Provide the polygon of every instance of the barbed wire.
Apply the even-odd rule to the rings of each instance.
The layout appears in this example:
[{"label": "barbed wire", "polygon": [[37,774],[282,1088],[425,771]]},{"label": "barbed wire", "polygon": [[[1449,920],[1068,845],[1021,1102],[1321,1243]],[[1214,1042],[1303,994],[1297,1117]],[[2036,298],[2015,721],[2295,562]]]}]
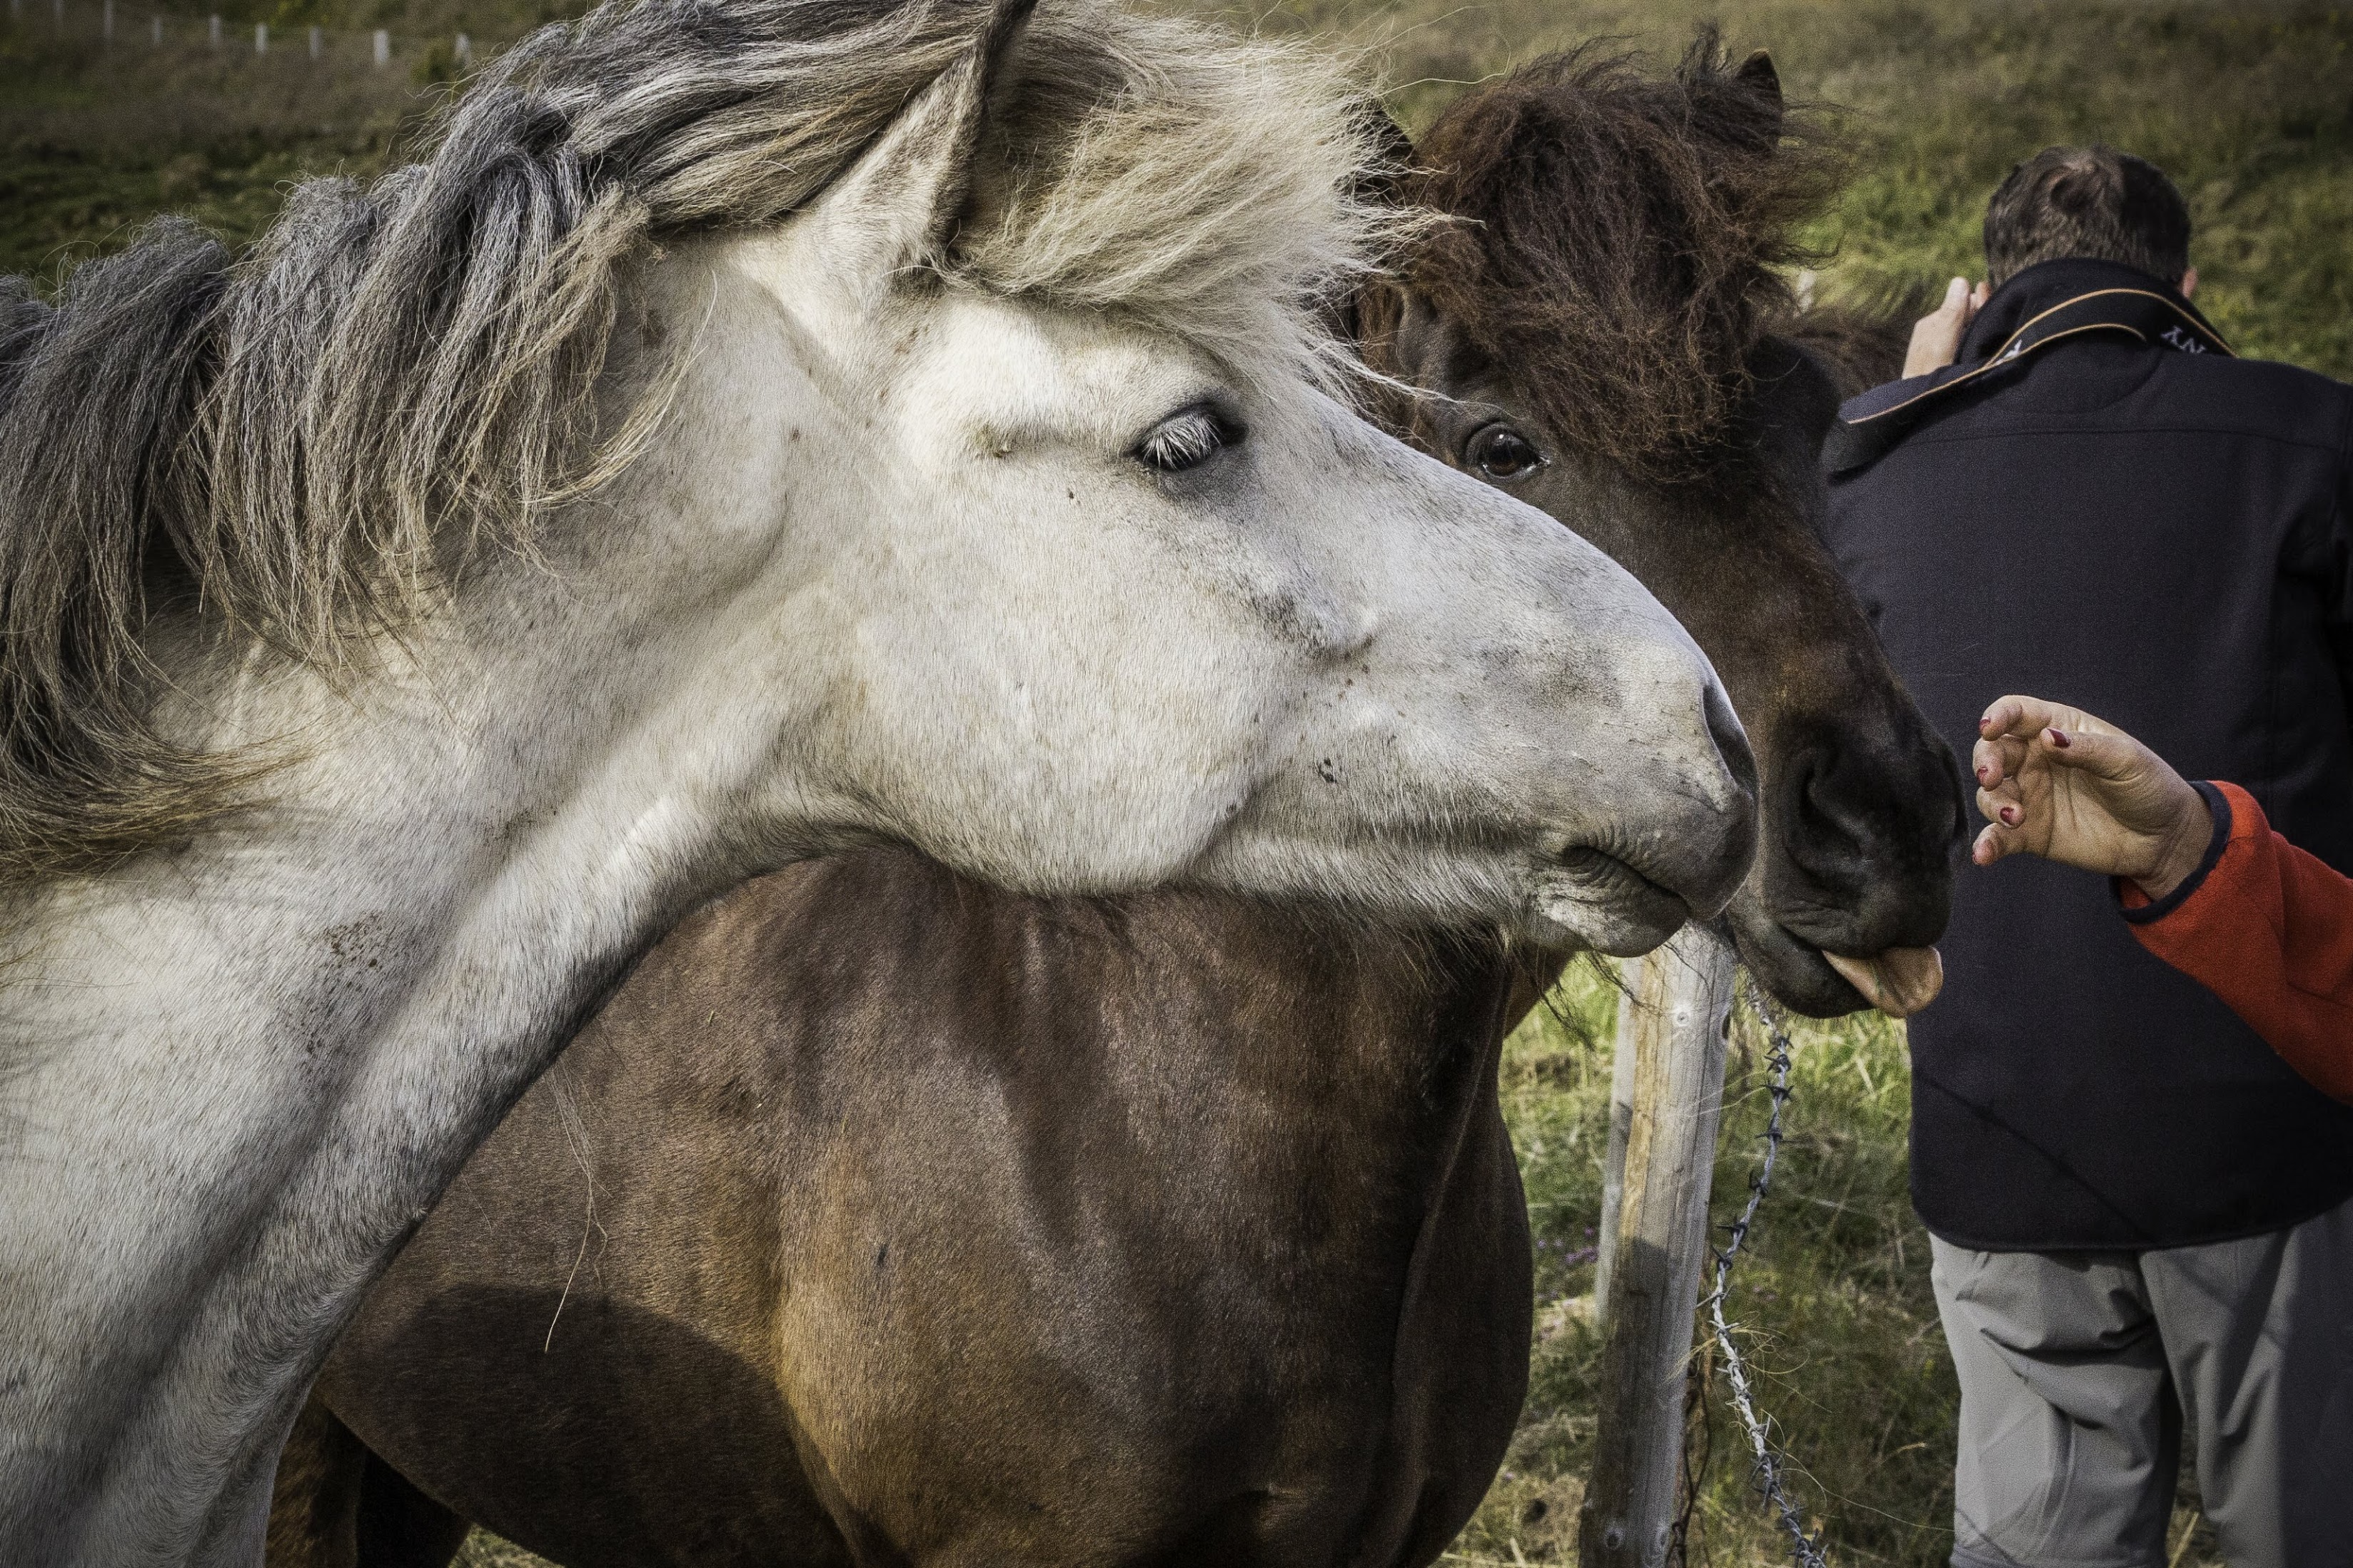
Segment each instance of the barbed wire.
[{"label": "barbed wire", "polygon": [[1800,1511],[1784,1484],[1783,1464],[1770,1437],[1770,1418],[1757,1412],[1745,1363],[1733,1340],[1724,1310],[1733,1263],[1748,1235],[1767,1189],[1783,1136],[1782,1111],[1791,1097],[1792,1045],[1772,1005],[1745,967],[1740,975],[1742,988],[1767,1037],[1770,1105],[1761,1167],[1752,1178],[1746,1207],[1728,1231],[1725,1245],[1715,1253],[1715,1288],[1702,1305],[1707,1311],[1714,1340],[1724,1363],[1734,1408],[1745,1427],[1753,1457],[1751,1484],[1773,1511],[1790,1542],[1791,1561],[1799,1568],[1829,1568],[1820,1533],[1807,1534]]}]

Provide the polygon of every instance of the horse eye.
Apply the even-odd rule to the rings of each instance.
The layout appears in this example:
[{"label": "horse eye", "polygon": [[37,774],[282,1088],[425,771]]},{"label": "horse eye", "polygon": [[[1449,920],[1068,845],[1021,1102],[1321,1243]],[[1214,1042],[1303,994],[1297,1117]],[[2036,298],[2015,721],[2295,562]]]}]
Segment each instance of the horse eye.
[{"label": "horse eye", "polygon": [[1546,459],[1535,446],[1512,426],[1499,422],[1482,426],[1471,437],[1464,447],[1465,463],[1485,477],[1500,480],[1517,479],[1545,465]]},{"label": "horse eye", "polygon": [[1146,435],[1133,454],[1144,465],[1164,473],[1177,473],[1197,468],[1229,446],[1238,444],[1246,432],[1236,423],[1208,405],[1197,405],[1172,415]]}]

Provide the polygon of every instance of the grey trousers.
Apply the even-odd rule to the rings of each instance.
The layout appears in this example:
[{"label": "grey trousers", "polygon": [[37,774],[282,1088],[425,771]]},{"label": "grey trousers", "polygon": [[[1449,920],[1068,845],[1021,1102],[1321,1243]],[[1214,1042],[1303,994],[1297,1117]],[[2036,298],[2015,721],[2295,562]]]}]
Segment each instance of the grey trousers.
[{"label": "grey trousers", "polygon": [[1986,1253],[1934,1242],[1933,1282],[1962,1389],[1953,1568],[2166,1568],[2165,1544],[2185,1424],[2193,1436],[2202,1507],[2232,1568],[2347,1568],[2353,1563],[2353,1202],[2286,1230],[2221,1243],[2132,1253]]}]

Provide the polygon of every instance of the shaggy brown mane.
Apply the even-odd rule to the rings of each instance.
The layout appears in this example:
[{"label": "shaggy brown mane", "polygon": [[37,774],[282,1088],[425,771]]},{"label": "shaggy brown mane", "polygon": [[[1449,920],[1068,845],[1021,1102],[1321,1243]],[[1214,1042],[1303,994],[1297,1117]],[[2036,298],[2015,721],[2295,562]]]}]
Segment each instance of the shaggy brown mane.
[{"label": "shaggy brown mane", "polygon": [[1457,101],[1419,142],[1420,202],[1464,220],[1435,233],[1405,268],[1411,285],[1501,366],[1564,443],[1651,483],[1704,479],[1725,457],[1732,414],[1749,391],[1748,356],[1761,337],[1796,311],[1780,269],[1814,258],[1796,236],[1836,190],[1845,159],[1810,110],[1785,110],[1777,86],[1740,75],[1712,28],[1703,28],[1670,80],[1642,74],[1640,55],[1609,52],[1599,43],[1540,59]]}]

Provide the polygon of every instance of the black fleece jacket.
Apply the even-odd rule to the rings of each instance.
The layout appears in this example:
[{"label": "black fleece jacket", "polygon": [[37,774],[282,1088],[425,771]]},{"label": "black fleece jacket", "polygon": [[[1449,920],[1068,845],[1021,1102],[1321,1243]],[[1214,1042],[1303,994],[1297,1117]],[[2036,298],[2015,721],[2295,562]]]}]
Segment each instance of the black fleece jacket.
[{"label": "black fleece jacket", "polygon": [[[2072,703],[2122,725],[2189,776],[2242,783],[2279,831],[2340,871],[2353,872],[2353,389],[2296,368],[2095,331],[2058,341],[1907,411],[1905,432],[1883,456],[1831,477],[1830,543],[1877,627],[1894,668],[1965,767],[1979,712],[1996,696],[2022,691]],[[1989,1250],[2137,1249],[2220,1240],[2296,1224],[2353,1194],[2353,1112],[2301,1080],[2222,1002],[2136,944],[2102,879],[2023,856],[1957,872],[1943,997],[1913,1020],[1913,1197],[1926,1225],[1948,1242]],[[1982,361],[2051,307],[2102,289],[2174,291],[2130,267],[2073,259],[2029,268],[1996,292],[1963,342],[1961,363]]]}]

